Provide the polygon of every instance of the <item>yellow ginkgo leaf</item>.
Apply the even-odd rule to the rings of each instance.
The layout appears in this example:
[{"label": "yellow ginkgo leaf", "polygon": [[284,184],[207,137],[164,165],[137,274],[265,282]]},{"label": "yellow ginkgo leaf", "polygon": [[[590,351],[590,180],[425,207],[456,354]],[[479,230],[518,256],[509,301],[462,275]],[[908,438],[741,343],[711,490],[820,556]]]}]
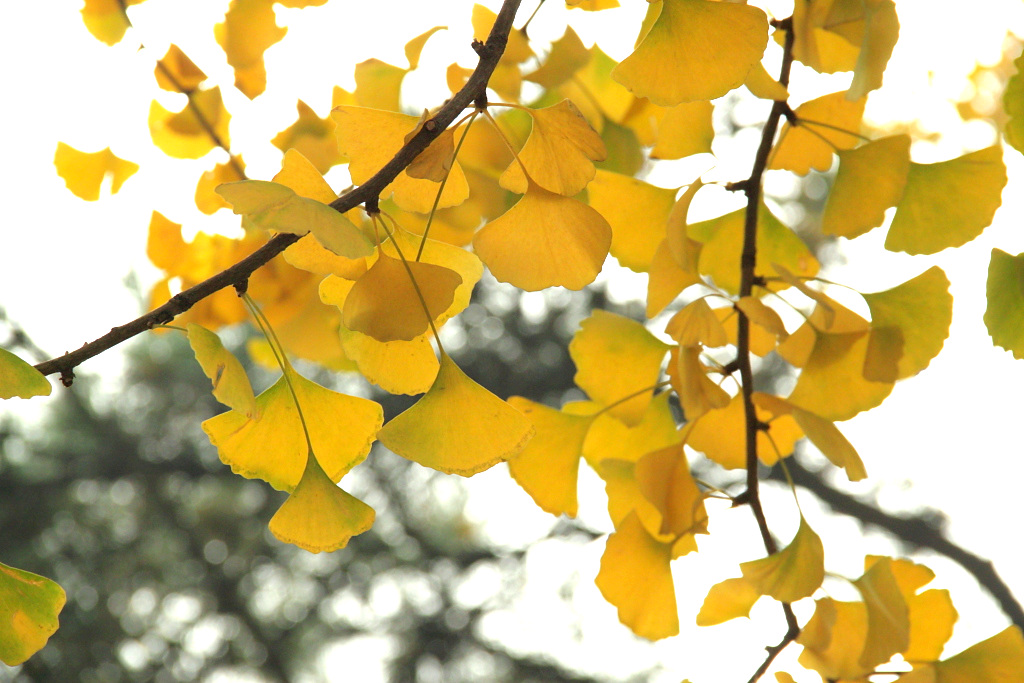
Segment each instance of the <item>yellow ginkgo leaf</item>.
[{"label": "yellow ginkgo leaf", "polygon": [[743,4],[713,2],[706,0],[663,0],[660,13],[634,52],[615,68],[611,76],[639,97],[646,97],[660,106],[673,106],[683,102],[714,99],[741,85],[752,67],[761,60],[767,43],[767,18],[762,10]]},{"label": "yellow ginkgo leaf", "polygon": [[657,533],[678,536],[687,533],[706,532],[707,516],[704,506],[704,499],[691,474],[688,462],[681,443],[647,453],[636,462],[634,474],[639,491],[659,511],[662,521]]},{"label": "yellow ginkgo leaf", "polygon": [[587,49],[571,26],[567,26],[564,35],[552,43],[549,51],[544,60],[538,68],[524,76],[525,79],[537,83],[550,91],[564,83],[589,62],[590,55]]},{"label": "yellow ginkgo leaf", "polygon": [[266,50],[281,40],[287,32],[286,28],[277,25],[272,0],[232,0],[223,22],[214,26],[214,34],[217,42],[224,51],[229,65],[233,67],[235,74],[235,86],[250,99],[262,94],[266,86],[266,73],[263,57]]},{"label": "yellow ginkgo leaf", "polygon": [[639,636],[652,640],[673,636],[680,632],[675,594],[670,565],[671,544],[658,542],[646,531],[635,513],[631,513],[608,539],[595,582],[605,599],[617,608],[619,620]]},{"label": "yellow ginkgo leaf", "polygon": [[801,516],[800,525],[796,535],[791,543],[785,548],[767,557],[757,560],[741,563],[740,568],[744,577],[760,594],[770,596],[782,602],[792,602],[812,595],[821,585],[824,578],[824,550],[821,540]]},{"label": "yellow ginkgo leaf", "polygon": [[744,85],[758,98],[777,101],[785,101],[789,96],[788,89],[773,78],[767,71],[761,62],[756,63],[747,75]]},{"label": "yellow ginkgo leaf", "polygon": [[212,381],[214,397],[223,404],[248,418],[254,418],[256,411],[256,400],[250,383],[244,369],[235,356],[225,349],[218,335],[194,323],[189,323],[187,327],[189,342],[197,361],[205,374]]},{"label": "yellow ginkgo leaf", "polygon": [[[203,173],[197,183],[195,194],[195,203],[198,209],[204,213],[210,215],[222,208],[230,208],[231,205],[227,202],[216,192],[216,188],[222,184],[244,180],[244,164],[241,158],[236,156],[230,161],[216,164],[214,168]],[[242,173],[238,173],[241,168]]]},{"label": "yellow ginkgo leaf", "polygon": [[612,72],[618,63],[607,55],[596,44],[589,49],[590,57],[588,63],[575,74],[574,78],[562,85],[561,94],[576,103],[593,127],[600,132],[605,118],[617,123],[622,121],[633,104],[636,98],[612,78]]},{"label": "yellow ginkgo leaf", "polygon": [[398,112],[401,108],[401,87],[408,70],[385,62],[375,58],[371,58],[356,64],[354,71],[356,86],[354,93],[356,103],[360,106],[380,110]]},{"label": "yellow ginkgo leaf", "polygon": [[344,215],[321,202],[301,196],[289,187],[273,182],[254,180],[246,180],[218,186],[216,191],[231,204],[234,213],[242,215],[254,225],[262,229],[304,235],[311,232],[320,244],[335,253],[352,259],[370,255],[373,250],[373,242]]},{"label": "yellow ginkgo leaf", "polygon": [[[520,64],[533,56],[533,52],[529,45],[529,40],[522,30],[513,28],[508,35],[508,42],[502,56],[502,61],[512,64]],[[471,19],[474,40],[486,41],[497,17],[496,13],[483,5],[475,4],[472,10]]]},{"label": "yellow ginkgo leaf", "polygon": [[879,558],[861,577],[853,582],[863,598],[868,618],[867,636],[859,660],[860,665],[867,669],[872,669],[889,660],[894,654],[903,652],[909,645],[910,631],[909,611],[903,595],[890,567],[890,558]]},{"label": "yellow ginkgo leaf", "polygon": [[[148,119],[149,130],[154,143],[162,151],[173,158],[190,159],[199,159],[220,144],[226,146],[230,144],[229,131],[230,115],[224,106],[218,86],[210,89],[196,91],[190,95],[190,103],[178,112],[171,112],[154,100],[151,104]],[[195,112],[193,106],[200,111],[205,122],[211,126],[216,138],[210,135],[209,128],[201,123]]]},{"label": "yellow ginkgo leaf", "polygon": [[555,285],[578,291],[593,281],[601,270],[612,239],[612,231],[607,222],[597,211],[577,200],[548,191],[534,183],[530,183],[527,192],[512,208],[483,227],[473,239],[474,250],[499,281],[507,282],[527,291],[537,291]]},{"label": "yellow ginkgo leaf", "polygon": [[[741,469],[747,467],[745,435],[746,431],[745,413],[742,395],[737,393],[724,408],[709,411],[696,421],[687,443],[694,449],[702,452],[707,457],[727,469]],[[768,424],[767,431],[759,429],[757,433],[757,454],[760,461],[769,466],[774,464],[782,457],[788,457],[793,451],[796,442],[804,435],[793,417],[783,415],[769,421],[770,413],[757,408],[757,419]]]},{"label": "yellow ginkgo leaf", "polygon": [[366,532],[372,525],[376,514],[372,508],[343,490],[329,478],[319,464],[314,453],[310,451],[299,483],[270,520],[269,529],[280,541],[292,544],[313,553],[329,552],[345,547],[352,536]]},{"label": "yellow ginkgo leaf", "polygon": [[536,433],[523,450],[508,461],[510,475],[533,499],[540,508],[554,515],[565,514],[570,517],[575,517],[577,512],[577,482],[579,463],[587,433],[594,420],[593,416],[572,414],[554,409],[518,396],[512,396],[507,402],[527,417],[536,429]]},{"label": "yellow ginkgo leaf", "polygon": [[768,165],[768,169],[785,169],[804,176],[811,170],[826,171],[831,167],[833,153],[840,150],[850,149],[857,146],[861,140],[859,135],[865,103],[865,97],[854,101],[848,100],[843,92],[836,92],[806,102],[795,109],[797,125],[786,124],[783,128]]},{"label": "yellow ginkgo leaf", "polygon": [[658,339],[639,323],[619,315],[596,309],[590,317],[582,321],[569,346],[569,352],[576,366],[575,383],[594,400],[604,406],[610,406],[609,412],[629,426],[636,426],[642,418],[660,376],[661,366],[670,347]]},{"label": "yellow ginkgo leaf", "polygon": [[[639,423],[631,427],[611,415],[606,411],[596,416],[584,442],[583,454],[588,463],[596,470],[602,461],[613,459],[633,463],[648,453],[681,442],[669,402],[670,392],[663,392],[650,401]],[[601,406],[593,401],[563,406],[563,411],[575,414],[590,415],[600,410]]]},{"label": "yellow ginkgo leaf", "polygon": [[385,391],[394,394],[416,395],[426,392],[433,383],[437,375],[439,364],[427,334],[408,341],[381,342],[367,335],[342,327],[340,331],[341,344],[346,356],[355,362],[362,376]]},{"label": "yellow ginkgo leaf", "polygon": [[957,247],[977,237],[991,222],[996,210],[1001,204],[1001,192],[1007,181],[1006,169],[1002,159],[1002,149],[998,144],[948,161],[931,164],[911,163],[906,185],[885,241],[885,248],[891,251],[902,251],[912,254],[932,254],[949,247]]},{"label": "yellow ginkgo leaf", "polygon": [[650,154],[651,158],[668,160],[679,159],[699,153],[710,153],[714,134],[712,122],[713,108],[711,101],[701,101],[681,103],[667,110],[657,123],[657,139]]},{"label": "yellow ginkgo leaf", "polygon": [[752,323],[782,339],[787,337],[788,333],[780,316],[775,310],[767,306],[762,300],[751,296],[740,298],[735,305]]},{"label": "yellow ginkgo leaf", "polygon": [[527,417],[467,376],[446,354],[441,353],[439,372],[430,389],[411,407],[387,423],[377,435],[380,442],[395,453],[420,464],[446,473],[471,476],[515,455],[523,449],[536,430]]},{"label": "yellow ginkgo leaf", "polygon": [[176,92],[187,93],[198,88],[201,83],[206,80],[207,76],[177,45],[171,44],[165,56],[159,60],[154,73],[158,86],[165,90]]},{"label": "yellow ginkgo leaf", "polygon": [[856,149],[838,151],[839,169],[832,189],[827,199],[822,219],[822,231],[826,234],[838,235],[851,239],[883,224],[885,210],[897,205],[903,195],[910,166],[910,137],[906,135],[897,135],[872,141]]},{"label": "yellow ginkgo leaf", "polygon": [[661,188],[628,176],[603,170],[599,170],[588,188],[588,200],[590,205],[607,220],[611,228],[611,254],[617,258],[621,264],[637,272],[647,272],[661,241],[666,238],[666,224],[675,203],[676,189]]},{"label": "yellow ginkgo leaf", "polygon": [[82,152],[62,142],[58,142],[54,160],[57,173],[65,182],[69,190],[79,198],[89,201],[96,201],[99,197],[101,185],[107,177],[111,177],[110,194],[117,193],[123,183],[139,169],[138,164],[118,158],[111,151],[109,147],[101,151],[93,153]]},{"label": "yellow ginkgo leaf", "polygon": [[[394,112],[362,107],[342,105],[334,108],[330,116],[336,123],[336,134],[340,151],[350,158],[349,169],[352,182],[358,185],[364,183],[385,165],[403,147],[406,136],[418,125],[418,118]],[[412,177],[403,171],[381,193],[382,200],[393,193],[395,202],[404,210],[427,213],[431,210],[438,191],[438,182]],[[440,209],[464,202],[470,192],[460,163],[455,160],[438,204]]]},{"label": "yellow ginkgo leaf", "polygon": [[278,133],[270,142],[284,153],[293,148],[311,162],[319,173],[325,173],[336,164],[342,163],[344,157],[339,153],[335,133],[335,124],[330,117],[320,118],[312,108],[300,99],[297,103],[298,118],[292,125]]},{"label": "yellow ginkgo leaf", "polygon": [[445,312],[453,302],[456,289],[462,282],[461,276],[451,269],[423,262],[399,260],[379,251],[376,262],[358,279],[346,298],[343,309],[343,323],[348,329],[364,333],[382,342],[401,340],[409,341],[426,332],[431,322]]},{"label": "yellow ginkgo leaf", "polygon": [[[751,316],[752,325],[749,326],[749,351],[757,356],[763,357],[777,348],[780,336],[786,337],[778,334],[776,324],[769,321],[771,315],[761,310],[757,315],[762,315],[766,318],[765,322],[774,326],[771,331],[759,323],[755,316]],[[720,319],[728,337],[728,343],[738,347],[738,323],[740,317],[736,309],[753,309],[748,300],[755,300],[754,297],[744,297],[739,300],[734,307],[729,306],[713,309],[714,313]],[[765,310],[771,310],[764,306]]]},{"label": "yellow ginkgo leaf", "polygon": [[936,680],[940,683],[1007,683],[1024,679],[1024,637],[1019,626],[1011,625],[999,633],[966,649],[951,657],[935,664]]},{"label": "yellow ginkgo leaf", "polygon": [[649,276],[647,294],[646,317],[653,318],[670,304],[686,287],[701,282],[695,270],[689,271],[682,269],[672,255],[667,238],[661,242],[649,266]]},{"label": "yellow ginkgo leaf", "polygon": [[[292,491],[301,478],[306,464],[308,449],[304,429],[286,378],[282,377],[256,398],[256,415],[252,418],[233,410],[204,421],[202,427],[216,448],[222,461],[243,476],[263,479],[279,490]],[[289,368],[287,372],[302,409],[311,442],[329,478],[335,482],[365,458],[383,421],[383,413],[380,405],[372,401],[331,391],[299,375]]]},{"label": "yellow ginkgo leaf", "polygon": [[[454,130],[450,128],[444,131],[422,152],[408,166],[405,171],[410,177],[430,180],[438,183],[444,180],[450,171],[454,158],[455,145],[454,140]],[[419,129],[418,127],[406,137],[407,141],[411,139]],[[425,110],[421,122],[425,121],[429,113]]]},{"label": "yellow ginkgo leaf", "polygon": [[26,399],[36,396],[43,396],[50,395],[52,387],[47,379],[32,366],[11,352],[0,348],[0,399],[9,399],[15,397]]},{"label": "yellow ginkgo leaf", "polygon": [[447,29],[447,26],[435,26],[407,42],[404,49],[406,57],[409,63],[409,71],[414,70],[418,68],[421,54],[424,47],[429,38],[439,31]]},{"label": "yellow ginkgo leaf", "polygon": [[864,17],[864,29],[858,59],[854,71],[854,76],[846,98],[853,100],[862,98],[869,92],[882,86],[883,74],[899,35],[899,23],[894,2],[890,0],[867,0],[863,3]]},{"label": "yellow ginkgo leaf", "polygon": [[49,638],[58,628],[58,616],[66,601],[66,595],[63,589],[54,581],[27,571],[0,564],[0,661],[9,666],[16,666],[23,663],[44,646]]},{"label": "yellow ginkgo leaf", "polygon": [[532,180],[545,189],[561,195],[572,196],[578,193],[594,178],[595,170],[593,162],[604,160],[607,153],[603,141],[571,101],[563,100],[557,104],[544,108],[528,110],[532,118],[533,126],[529,137],[519,154],[519,162],[513,162],[498,180],[501,186],[519,194],[525,193],[528,189],[528,182],[520,162]]},{"label": "yellow ginkgo leaf", "polygon": [[701,347],[691,346],[689,347],[680,347],[672,352],[675,357],[670,360],[669,367],[673,386],[677,393],[686,420],[690,422],[695,421],[709,411],[723,408],[730,403],[730,395],[707,376],[707,368],[700,360]]},{"label": "yellow ginkgo leaf", "polygon": [[711,587],[696,618],[697,626],[708,626],[715,625],[740,617],[748,617],[750,610],[762,595],[744,578],[730,578],[716,584]]},{"label": "yellow ginkgo leaf", "polygon": [[848,478],[853,482],[866,478],[866,470],[858,453],[832,422],[776,396],[755,392],[752,397],[757,408],[763,409],[778,417],[791,415],[799,428],[807,437],[833,464],[846,470]]},{"label": "yellow ginkgo leaf", "polygon": [[87,29],[94,37],[108,45],[112,46],[120,41],[131,24],[125,12],[126,7],[141,3],[144,0],[127,0],[123,3],[119,0],[86,0],[81,10],[83,21]]},{"label": "yellow ginkgo leaf", "polygon": [[866,668],[858,663],[867,635],[867,610],[863,602],[840,602],[827,597],[815,601],[815,612],[798,637],[797,642],[805,647],[798,660],[801,665],[817,672],[826,680],[857,680],[872,672],[873,668]]},{"label": "yellow ginkgo leaf", "polygon": [[681,346],[701,346],[714,348],[726,345],[728,341],[727,334],[720,320],[707,303],[706,298],[699,298],[680,309],[669,321],[666,326],[666,332]]}]

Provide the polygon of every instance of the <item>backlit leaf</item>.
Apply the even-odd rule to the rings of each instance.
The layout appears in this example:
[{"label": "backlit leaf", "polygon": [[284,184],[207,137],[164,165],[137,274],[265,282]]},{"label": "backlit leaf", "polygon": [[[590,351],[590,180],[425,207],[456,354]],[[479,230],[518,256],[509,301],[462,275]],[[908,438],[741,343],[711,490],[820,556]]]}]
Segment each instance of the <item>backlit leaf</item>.
[{"label": "backlit leaf", "polygon": [[723,408],[729,404],[730,398],[728,393],[708,377],[707,368],[700,360],[701,347],[689,346],[673,350],[673,359],[670,359],[670,376],[673,380],[673,385],[678,395],[685,418],[689,423],[695,421],[709,411]]},{"label": "backlit leaf", "polygon": [[375,516],[374,510],[336,485],[320,466],[314,453],[309,451],[301,480],[269,522],[270,531],[281,541],[295,545],[312,553],[329,552],[345,547],[352,536],[365,532],[372,526]]},{"label": "backlit leaf", "polygon": [[1024,679],[1024,637],[1019,626],[1009,626],[998,634],[978,643],[955,655],[934,665],[937,683],[1010,683]]},{"label": "backlit leaf", "polygon": [[749,611],[762,595],[744,578],[730,578],[716,584],[711,587],[696,618],[697,626],[708,626],[720,624],[735,618],[749,616]]},{"label": "backlit leaf", "polygon": [[198,88],[201,83],[206,80],[207,76],[177,45],[171,44],[165,56],[159,60],[154,73],[158,86],[167,91],[187,93]]},{"label": "backlit leaf", "polygon": [[800,664],[819,673],[825,680],[856,680],[873,671],[873,667],[865,668],[858,662],[867,636],[867,610],[863,602],[840,602],[827,597],[816,601],[815,612],[798,637],[797,642],[805,647],[798,660]]},{"label": "backlit leaf", "polygon": [[987,307],[984,316],[984,322],[994,344],[1012,352],[1013,356],[1018,359],[1024,359],[1024,253],[1013,256],[997,248],[992,250],[986,289],[987,297]]},{"label": "backlit leaf", "polygon": [[903,195],[910,167],[910,138],[906,135],[897,135],[872,141],[856,149],[838,151],[839,168],[832,191],[828,195],[822,219],[822,231],[827,234],[853,238],[883,224],[885,209],[896,206]]},{"label": "backlit leaf", "polygon": [[195,195],[195,203],[198,209],[204,213],[210,215],[222,208],[230,208],[230,204],[223,199],[216,191],[217,187],[225,183],[240,181],[245,179],[244,173],[239,175],[236,165],[241,167],[244,172],[244,164],[240,157],[233,157],[236,163],[226,162],[216,164],[214,168],[203,173],[197,183]]},{"label": "backlit leaf", "polygon": [[1008,118],[1004,131],[1007,142],[1020,152],[1024,153],[1024,53],[1013,62],[1015,71],[1006,84],[1002,100],[1004,110]]},{"label": "backlit leaf", "polygon": [[202,114],[204,120],[211,126],[219,141],[226,146],[230,144],[229,131],[230,115],[223,104],[218,86],[207,90],[199,90],[189,95],[191,102],[178,112],[170,112],[155,101],[151,103],[148,119],[149,130],[154,143],[162,151],[173,158],[190,159],[199,159],[219,144],[211,136],[209,130],[201,123],[193,108],[197,108]]},{"label": "backlit leaf", "polygon": [[[742,395],[737,393],[724,408],[709,411],[696,421],[688,439],[688,445],[701,452],[707,457],[727,469],[741,469],[747,467],[745,436],[746,431],[745,412]],[[792,453],[796,442],[804,435],[793,418],[788,416],[780,416],[768,422],[771,415],[757,406],[757,419],[769,423],[768,431],[757,430],[757,454],[760,461],[769,466],[775,464],[780,457],[787,457]]]},{"label": "backlit leaf", "polygon": [[335,165],[341,163],[344,159],[338,150],[335,132],[335,124],[330,117],[320,118],[312,108],[300,99],[297,103],[298,118],[292,125],[278,133],[270,142],[284,153],[293,148],[311,162],[322,175]]},{"label": "backlit leaf", "polygon": [[54,162],[57,173],[65,182],[69,190],[80,198],[92,202],[99,198],[100,188],[106,178],[111,177],[110,194],[117,193],[124,181],[135,173],[139,168],[138,164],[121,159],[114,155],[109,148],[93,153],[82,152],[58,141]]},{"label": "backlit leaf", "polygon": [[361,107],[396,112],[401,111],[401,87],[407,73],[406,69],[390,64],[375,58],[371,58],[356,64],[354,71],[356,86],[354,94],[356,103]]},{"label": "backlit leaf", "polygon": [[1001,204],[1001,192],[1007,181],[1006,169],[1003,163],[1001,146],[996,145],[948,161],[931,164],[911,163],[906,186],[885,241],[885,248],[891,251],[902,251],[912,254],[932,254],[949,247],[957,247],[977,237],[991,222],[996,210]]},{"label": "backlit leaf", "polygon": [[597,211],[577,200],[551,192],[531,182],[526,194],[509,210],[483,227],[473,239],[474,250],[499,281],[507,282],[527,291],[535,291],[554,286],[562,286],[576,291],[593,282],[603,265],[612,239],[612,231],[607,222]]},{"label": "backlit leaf", "polygon": [[611,227],[611,239],[610,252],[623,265],[637,272],[647,272],[659,245],[666,236],[666,223],[675,203],[676,189],[660,188],[632,177],[600,169],[587,189],[590,206],[603,216]]},{"label": "backlit leaf", "polygon": [[761,594],[770,596],[782,602],[792,602],[810,596],[820,587],[824,577],[824,550],[820,539],[801,515],[800,526],[792,542],[785,548],[770,556],[757,560],[741,563],[740,568],[745,579],[751,583]]},{"label": "backlit leaf", "polygon": [[688,271],[681,268],[673,257],[666,238],[660,244],[649,266],[649,275],[647,295],[646,318],[653,318],[670,304],[686,287],[701,282],[695,271]]},{"label": "backlit leaf", "polygon": [[910,635],[910,624],[908,607],[890,568],[890,558],[881,558],[870,566],[863,576],[853,582],[855,586],[861,594],[867,610],[868,622],[867,637],[858,662],[867,669],[871,669],[889,660],[895,654],[908,648]]},{"label": "backlit leaf", "polygon": [[218,335],[193,322],[187,325],[189,343],[204,374],[212,381],[214,398],[233,410],[244,415],[248,418],[254,418],[256,411],[256,402],[254,393],[244,369],[235,356],[225,349]]},{"label": "backlit leaf", "polygon": [[634,52],[613,70],[613,77],[638,97],[646,97],[660,106],[673,106],[682,102],[714,99],[741,85],[754,64],[760,61],[767,43],[767,20],[762,10],[742,4],[722,3],[703,0],[662,0],[660,14]]},{"label": "backlit leaf", "polygon": [[[593,162],[603,160],[606,156],[606,149],[599,135],[587,122],[576,106],[570,100],[563,100],[557,104],[544,108],[529,110],[533,123],[531,134],[519,154],[519,158],[532,180],[545,189],[566,196],[574,196],[594,178],[595,170]],[[499,179],[501,186],[519,194],[527,193],[528,183],[519,162],[512,162]]]},{"label": "backlit leaf", "polygon": [[580,69],[587,64],[590,58],[589,52],[571,26],[567,26],[564,35],[552,43],[547,56],[538,68],[523,77],[538,84],[549,90],[557,87],[569,79]]},{"label": "backlit leaf", "polygon": [[706,298],[700,298],[693,301],[678,311],[669,321],[666,326],[666,331],[680,346],[688,346],[721,347],[728,343],[727,334],[721,322],[707,303]]},{"label": "backlit leaf", "polygon": [[662,521],[657,533],[678,536],[687,533],[694,533],[695,529],[706,530],[707,514],[704,508],[704,499],[693,478],[681,443],[645,454],[635,465],[635,476],[639,491],[659,511]]},{"label": "backlit leaf", "polygon": [[569,352],[576,366],[575,383],[595,401],[606,406],[615,405],[609,409],[610,413],[630,426],[639,424],[652,397],[654,387],[660,376],[660,367],[670,347],[644,328],[641,324],[619,315],[596,309],[591,316],[580,323],[580,327],[569,346]]},{"label": "backlit leaf", "polygon": [[9,666],[15,666],[24,662],[44,646],[49,638],[58,629],[58,615],[66,601],[65,591],[51,580],[27,571],[0,564],[0,661]]},{"label": "backlit leaf", "polygon": [[899,23],[894,2],[890,0],[865,0],[864,5],[864,19],[865,25],[857,63],[854,70],[854,77],[847,95],[847,99],[854,100],[864,97],[868,92],[882,87],[883,74],[899,35]]},{"label": "backlit leaf", "polygon": [[787,88],[783,86],[770,75],[762,64],[758,61],[747,75],[744,85],[757,97],[768,100],[783,101],[789,98],[789,94]]},{"label": "backlit leaf", "polygon": [[0,399],[7,399],[15,397],[26,399],[36,396],[43,396],[50,395],[52,388],[48,380],[32,366],[11,352],[0,348]]},{"label": "backlit leaf", "polygon": [[635,513],[631,513],[608,539],[596,580],[597,585],[605,599],[617,608],[620,621],[640,636],[654,640],[676,635],[679,631],[678,615],[670,564],[671,545],[657,541],[645,530]]},{"label": "backlit leaf", "polygon": [[[650,401],[639,423],[631,427],[604,411],[595,417],[586,438],[583,448],[583,454],[589,464],[597,470],[603,460],[618,460],[634,463],[646,454],[680,442],[680,438],[669,402],[669,392],[663,392]],[[590,415],[600,410],[600,404],[585,402],[577,404],[570,404],[562,409],[573,414]]]},{"label": "backlit leaf", "polygon": [[536,429],[536,433],[523,450],[508,461],[511,476],[533,499],[540,508],[554,515],[564,514],[575,518],[577,511],[577,481],[580,459],[586,434],[594,420],[593,416],[569,414],[517,396],[508,398],[509,403],[527,417]]},{"label": "backlit leaf", "polygon": [[277,25],[273,7],[273,0],[232,0],[223,22],[214,26],[214,34],[217,42],[226,54],[228,63],[233,67],[235,74],[235,86],[250,99],[262,94],[266,86],[266,72],[263,59],[265,51],[284,37],[288,29]]},{"label": "backlit leaf", "polygon": [[441,353],[439,372],[429,391],[411,407],[387,423],[377,435],[380,442],[394,452],[419,464],[447,473],[471,476],[519,453],[536,431],[524,415],[467,376],[447,355]]},{"label": "backlit leaf", "polygon": [[836,151],[854,148],[861,140],[859,135],[865,103],[864,97],[855,101],[848,100],[843,92],[836,92],[806,102],[795,109],[798,125],[794,126],[787,122],[783,128],[769,163],[768,169],[785,169],[804,176],[811,170],[828,171],[832,164],[832,156]]},{"label": "backlit leaf", "polygon": [[[306,467],[308,447],[295,402],[284,376],[256,398],[256,415],[252,418],[233,410],[204,421],[202,427],[216,448],[222,461],[231,466],[233,471],[246,477],[263,479],[279,490],[292,491],[299,482]],[[364,459],[383,420],[381,405],[372,401],[331,391],[299,375],[289,368],[288,373],[302,409],[310,439],[324,470],[332,481],[337,481],[353,467]]]},{"label": "backlit leaf", "polygon": [[144,0],[127,0],[123,2],[119,0],[86,0],[81,10],[83,21],[87,29],[95,38],[111,46],[117,43],[122,39],[130,24],[125,11],[126,7],[138,4]]}]

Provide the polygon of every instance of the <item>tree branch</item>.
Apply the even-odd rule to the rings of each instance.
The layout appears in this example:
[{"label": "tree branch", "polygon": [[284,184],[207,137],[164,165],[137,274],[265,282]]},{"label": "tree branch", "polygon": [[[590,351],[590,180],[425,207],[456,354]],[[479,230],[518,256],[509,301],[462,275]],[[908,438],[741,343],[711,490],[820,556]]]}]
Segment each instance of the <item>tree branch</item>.
[{"label": "tree branch", "polygon": [[[329,206],[341,212],[345,212],[363,203],[376,200],[382,190],[446,129],[464,109],[485,94],[488,81],[504,51],[516,12],[522,0],[505,0],[485,44],[476,46],[481,60],[463,88],[444,104],[410,141],[404,145],[386,165],[365,183],[334,200]],[[74,351],[38,364],[34,367],[44,375],[60,373],[63,384],[69,385],[73,379],[73,369],[85,361],[155,326],[168,323],[176,316],[188,310],[199,301],[228,286],[243,286],[251,274],[298,240],[300,236],[292,234],[278,234],[259,249],[229,268],[178,294],[161,306],[130,322],[112,329],[106,334]]]}]

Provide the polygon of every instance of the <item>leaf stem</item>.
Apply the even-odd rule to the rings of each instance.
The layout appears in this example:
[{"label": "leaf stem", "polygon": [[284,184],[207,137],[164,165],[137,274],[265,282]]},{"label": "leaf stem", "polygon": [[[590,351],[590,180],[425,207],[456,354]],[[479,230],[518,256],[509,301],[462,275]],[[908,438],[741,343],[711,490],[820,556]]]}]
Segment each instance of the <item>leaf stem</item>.
[{"label": "leaf stem", "polygon": [[490,112],[485,109],[483,112],[485,116],[491,123],[506,146],[520,167],[527,180],[528,185],[535,182],[530,175],[504,131],[500,127]]},{"label": "leaf stem", "polygon": [[[468,121],[453,152],[452,163],[441,182],[429,214],[427,220],[417,252],[415,260],[420,261],[429,233],[434,218],[443,192],[451,173],[451,169],[454,165],[458,157],[459,152],[466,138],[470,128],[479,112],[479,110],[475,110],[468,116]],[[455,123],[456,127],[461,124]]]}]

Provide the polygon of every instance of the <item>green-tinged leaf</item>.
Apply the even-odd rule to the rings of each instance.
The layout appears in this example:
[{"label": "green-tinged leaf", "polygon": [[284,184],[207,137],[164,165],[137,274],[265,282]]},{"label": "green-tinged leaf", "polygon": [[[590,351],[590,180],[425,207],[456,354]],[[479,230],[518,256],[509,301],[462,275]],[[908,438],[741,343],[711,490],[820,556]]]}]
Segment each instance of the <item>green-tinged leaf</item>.
[{"label": "green-tinged leaf", "polygon": [[883,74],[898,38],[900,28],[895,5],[891,0],[867,0],[863,3],[864,9],[864,30],[857,63],[854,70],[854,77],[846,97],[851,100],[862,98],[869,92],[882,86]]},{"label": "green-tinged leaf", "polygon": [[212,381],[214,397],[223,404],[249,418],[256,414],[256,399],[252,388],[244,369],[235,356],[225,349],[218,335],[195,323],[189,323],[187,327],[189,342],[197,360],[205,375]]},{"label": "green-tinged leaf", "polygon": [[810,596],[820,587],[824,577],[824,550],[821,540],[801,515],[800,526],[793,540],[787,547],[776,553],[762,559],[741,563],[740,567],[744,578],[752,584],[761,594],[770,596],[782,602],[792,602]]},{"label": "green-tinged leaf", "polygon": [[994,344],[1008,350],[1018,359],[1024,359],[1024,253],[1012,256],[998,249],[993,248],[988,273],[987,288],[987,308],[983,319]]},{"label": "green-tinged leaf", "polygon": [[899,203],[885,242],[885,248],[891,251],[902,251],[912,254],[933,254],[949,247],[957,247],[977,237],[991,222],[996,210],[1001,204],[1001,193],[1007,181],[1006,169],[1002,159],[1001,147],[996,145],[948,161],[931,164],[911,163],[903,196]]},{"label": "green-tinged leaf", "polygon": [[855,149],[838,151],[839,169],[832,189],[828,196],[822,219],[822,231],[826,234],[836,235],[852,239],[882,225],[886,209],[896,206],[902,197],[910,167],[910,137],[906,135],[897,135],[876,140]]},{"label": "green-tinged leaf", "polygon": [[649,270],[659,244],[666,238],[666,224],[675,202],[676,189],[661,188],[629,176],[602,170],[597,172],[587,189],[590,206],[603,216],[611,227],[611,240],[610,253],[618,259],[621,264],[637,272],[645,272]]},{"label": "green-tinged leaf", "polygon": [[1005,136],[1008,143],[1020,152],[1024,153],[1024,53],[1013,62],[1016,70],[1007,83],[1003,96],[1003,108],[1008,117],[1008,121],[1005,127]]},{"label": "green-tinged leaf", "polygon": [[1010,626],[1001,632],[968,648],[956,655],[935,664],[936,683],[1014,683],[1024,680],[1024,638],[1019,627]]},{"label": "green-tinged leaf", "polygon": [[31,365],[12,353],[0,348],[0,399],[7,399],[15,397],[27,399],[36,396],[45,396],[51,393],[52,388],[48,380]]},{"label": "green-tinged leaf", "polygon": [[49,638],[58,629],[58,615],[65,603],[66,597],[64,590],[50,579],[19,569],[0,564],[0,660],[9,666],[15,666],[24,662],[44,646]]},{"label": "green-tinged leaf", "polygon": [[373,242],[346,217],[326,204],[298,195],[290,188],[274,182],[255,180],[245,180],[218,186],[216,192],[232,205],[234,213],[242,215],[253,224],[263,229],[302,235],[312,232],[314,236],[324,247],[337,254],[350,258],[359,258],[373,253]]}]

